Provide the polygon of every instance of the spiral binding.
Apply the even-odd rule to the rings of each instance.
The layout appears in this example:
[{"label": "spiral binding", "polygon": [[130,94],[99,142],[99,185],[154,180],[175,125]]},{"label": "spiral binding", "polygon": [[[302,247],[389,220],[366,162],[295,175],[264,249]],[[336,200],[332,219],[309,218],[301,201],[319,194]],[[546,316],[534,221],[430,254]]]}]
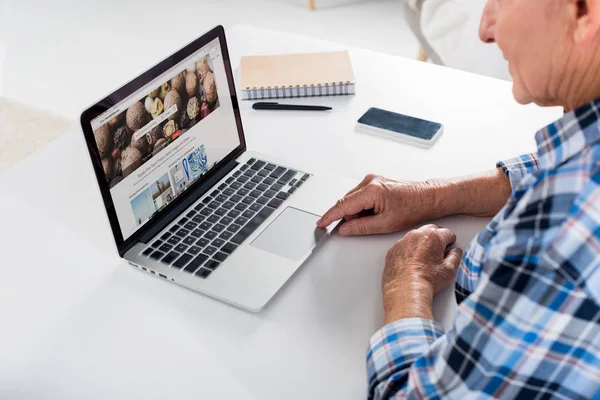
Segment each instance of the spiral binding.
[{"label": "spiral binding", "polygon": [[274,98],[288,98],[305,97],[328,96],[348,95],[355,94],[355,84],[350,82],[341,82],[337,83],[312,85],[301,85],[285,87],[248,87],[241,91],[243,100],[256,100]]}]

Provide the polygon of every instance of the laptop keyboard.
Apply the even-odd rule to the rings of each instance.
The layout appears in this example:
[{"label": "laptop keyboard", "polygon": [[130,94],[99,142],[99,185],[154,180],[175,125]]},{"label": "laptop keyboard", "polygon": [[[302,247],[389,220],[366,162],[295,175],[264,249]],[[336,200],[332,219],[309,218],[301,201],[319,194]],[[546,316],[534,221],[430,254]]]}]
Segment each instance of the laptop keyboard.
[{"label": "laptop keyboard", "polygon": [[308,179],[310,175],[260,160],[251,158],[206,197],[190,209],[140,253],[145,256],[203,279],[207,278],[278,208]]}]

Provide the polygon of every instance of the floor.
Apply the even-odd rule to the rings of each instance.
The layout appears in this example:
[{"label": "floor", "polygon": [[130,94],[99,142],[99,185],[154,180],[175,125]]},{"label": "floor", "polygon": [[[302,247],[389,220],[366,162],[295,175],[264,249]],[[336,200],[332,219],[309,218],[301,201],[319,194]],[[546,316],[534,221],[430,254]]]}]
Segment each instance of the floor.
[{"label": "floor", "polygon": [[107,91],[119,85],[171,51],[217,24],[227,27],[239,24],[247,24],[304,35],[406,57],[415,58],[418,48],[418,43],[404,22],[401,0],[316,0],[317,11],[308,10],[308,0],[172,0],[168,1],[146,0],[52,0],[0,0],[0,97],[4,98],[0,103],[0,171],[66,131],[74,124],[79,112]]},{"label": "floor", "polygon": [[74,125],[74,121],[42,110],[0,98],[0,173],[28,155],[36,151],[55,138],[69,131]]}]

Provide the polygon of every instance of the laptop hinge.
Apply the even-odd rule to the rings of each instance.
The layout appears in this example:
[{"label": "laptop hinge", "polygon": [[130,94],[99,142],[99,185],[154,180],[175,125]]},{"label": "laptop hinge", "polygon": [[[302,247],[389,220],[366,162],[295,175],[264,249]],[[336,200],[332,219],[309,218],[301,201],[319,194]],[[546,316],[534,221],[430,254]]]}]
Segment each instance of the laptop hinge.
[{"label": "laptop hinge", "polygon": [[239,164],[236,160],[233,160],[224,166],[203,184],[198,188],[187,198],[180,204],[160,219],[156,224],[140,237],[138,242],[147,243],[183,213],[201,197],[210,190],[225,176],[230,172]]}]

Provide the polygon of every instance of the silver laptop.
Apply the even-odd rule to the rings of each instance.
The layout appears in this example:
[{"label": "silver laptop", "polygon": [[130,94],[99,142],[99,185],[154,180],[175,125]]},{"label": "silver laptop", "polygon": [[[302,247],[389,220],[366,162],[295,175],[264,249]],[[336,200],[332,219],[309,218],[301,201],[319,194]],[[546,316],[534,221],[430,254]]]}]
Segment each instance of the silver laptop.
[{"label": "silver laptop", "polygon": [[84,111],[81,116],[81,125],[120,256],[142,271],[247,310],[260,311],[332,230],[316,229],[316,222],[325,210],[343,195],[348,183],[332,177],[311,174],[309,170],[263,155],[247,151],[224,31],[220,25],[181,49]]}]

